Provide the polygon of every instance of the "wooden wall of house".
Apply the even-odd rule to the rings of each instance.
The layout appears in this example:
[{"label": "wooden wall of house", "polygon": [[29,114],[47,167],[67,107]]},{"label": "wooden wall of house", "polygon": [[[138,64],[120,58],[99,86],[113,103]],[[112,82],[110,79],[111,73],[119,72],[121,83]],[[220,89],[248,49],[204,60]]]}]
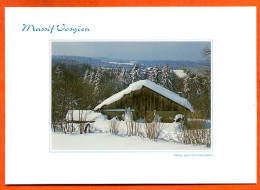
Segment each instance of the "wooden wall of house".
[{"label": "wooden wall of house", "polygon": [[[154,114],[154,110],[162,117],[162,121],[165,122],[172,122],[176,114],[181,113],[185,115],[188,111],[189,112],[186,108],[159,94],[149,89],[149,88],[144,87],[139,90],[135,91],[134,91],[129,94],[125,95],[119,100],[109,105],[103,106],[101,110],[106,109],[124,109],[130,107],[130,108],[135,110],[133,114],[135,120],[141,118],[146,118],[146,120],[150,120],[152,119]],[[121,117],[124,112],[119,112],[113,111],[115,112],[107,111],[103,111],[101,112],[107,115],[110,120],[112,118],[110,117],[118,116],[119,120]]]},{"label": "wooden wall of house", "polygon": [[[187,118],[187,116],[185,112],[177,111],[156,111],[156,114],[159,114],[160,117],[162,122],[173,122],[176,114],[181,114],[185,115],[185,118]],[[154,116],[154,111],[145,111],[145,113],[140,113],[132,110],[133,118],[135,121],[139,119],[146,119],[146,121],[150,122],[153,120]],[[122,116],[124,113],[124,111],[107,111],[101,110],[102,114],[107,115],[108,119],[111,119],[116,116],[121,120],[123,120]]]},{"label": "wooden wall of house", "polygon": [[113,117],[117,116],[118,118],[118,119],[122,120],[123,119],[122,116],[125,112],[126,111],[106,111],[102,110],[101,113],[107,116],[107,117],[110,121]]}]

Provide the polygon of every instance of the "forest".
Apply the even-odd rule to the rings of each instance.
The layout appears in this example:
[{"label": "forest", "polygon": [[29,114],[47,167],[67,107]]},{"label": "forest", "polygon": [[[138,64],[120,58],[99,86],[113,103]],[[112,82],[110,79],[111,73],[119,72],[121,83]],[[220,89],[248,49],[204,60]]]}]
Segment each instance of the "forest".
[{"label": "forest", "polygon": [[58,125],[65,121],[68,110],[90,110],[92,109],[104,100],[114,94],[128,87],[130,84],[139,80],[146,79],[150,80],[172,91],[189,100],[195,111],[194,113],[190,115],[191,118],[208,119],[210,120],[211,112],[211,70],[203,68],[199,69],[183,68],[185,75],[181,77],[176,74],[174,67],[169,67],[167,62],[161,67],[156,65],[152,67],[141,67],[137,62],[131,67],[125,67],[121,66],[117,67],[112,67],[96,65],[85,63],[81,63],[69,62],[65,65],[63,60],[52,60],[52,82],[51,86],[52,92],[52,125]]}]

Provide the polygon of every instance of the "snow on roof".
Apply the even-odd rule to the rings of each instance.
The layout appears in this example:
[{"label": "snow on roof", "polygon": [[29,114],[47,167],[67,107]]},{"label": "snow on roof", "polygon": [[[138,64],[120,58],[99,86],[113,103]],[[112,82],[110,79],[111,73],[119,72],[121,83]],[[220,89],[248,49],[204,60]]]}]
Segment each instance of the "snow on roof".
[{"label": "snow on roof", "polygon": [[93,109],[96,110],[97,110],[101,108],[106,105],[108,105],[121,99],[124,95],[129,94],[133,91],[139,90],[140,89],[144,86],[161,95],[185,107],[191,111],[192,112],[194,111],[192,106],[188,100],[179,96],[179,95],[161,86],[156,84],[153,82],[149,80],[140,80],[138,81],[133,83],[129,85],[129,87],[113,95],[105,100],[100,104]]},{"label": "snow on roof", "polygon": [[100,117],[103,116],[101,113],[95,112],[92,110],[69,110],[66,115],[66,119],[67,121],[71,121],[73,119],[75,121],[91,121],[95,120]]}]

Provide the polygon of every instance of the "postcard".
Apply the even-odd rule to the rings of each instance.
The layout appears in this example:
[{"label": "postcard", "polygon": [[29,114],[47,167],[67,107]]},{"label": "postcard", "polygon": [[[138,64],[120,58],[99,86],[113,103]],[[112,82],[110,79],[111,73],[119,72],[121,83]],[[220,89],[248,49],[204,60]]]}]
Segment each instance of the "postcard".
[{"label": "postcard", "polygon": [[233,183],[256,183],[256,7],[121,7],[99,8],[5,8],[6,72],[6,184],[210,184]]}]

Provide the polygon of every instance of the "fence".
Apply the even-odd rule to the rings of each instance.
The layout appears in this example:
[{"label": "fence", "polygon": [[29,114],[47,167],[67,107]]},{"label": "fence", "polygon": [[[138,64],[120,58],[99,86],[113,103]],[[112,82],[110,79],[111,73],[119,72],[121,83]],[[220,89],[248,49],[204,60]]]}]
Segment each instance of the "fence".
[{"label": "fence", "polygon": [[211,130],[209,129],[197,129],[195,130],[184,130],[179,133],[179,138],[181,143],[188,144],[199,144],[206,145],[208,147],[212,146],[211,145]]}]

